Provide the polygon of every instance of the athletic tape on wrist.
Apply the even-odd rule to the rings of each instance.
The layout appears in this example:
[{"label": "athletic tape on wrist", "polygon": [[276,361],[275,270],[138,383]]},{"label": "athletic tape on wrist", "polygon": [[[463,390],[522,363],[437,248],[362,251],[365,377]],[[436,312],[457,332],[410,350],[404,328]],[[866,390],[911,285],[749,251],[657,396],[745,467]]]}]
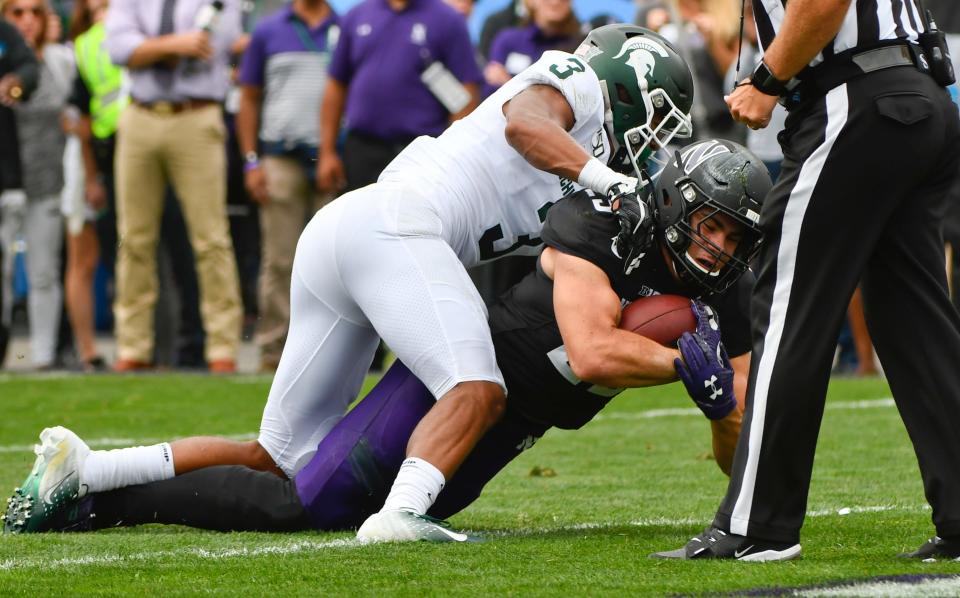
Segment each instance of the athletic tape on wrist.
[{"label": "athletic tape on wrist", "polygon": [[620,174],[611,169],[595,158],[590,158],[584,166],[579,175],[577,182],[584,187],[589,188],[600,193],[606,194],[614,185],[625,182],[628,177]]}]

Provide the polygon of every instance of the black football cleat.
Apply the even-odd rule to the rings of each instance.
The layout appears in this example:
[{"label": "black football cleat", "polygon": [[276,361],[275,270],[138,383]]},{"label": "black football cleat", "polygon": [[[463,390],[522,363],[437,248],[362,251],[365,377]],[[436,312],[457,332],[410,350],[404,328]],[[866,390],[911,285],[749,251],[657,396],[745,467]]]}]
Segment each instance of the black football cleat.
[{"label": "black football cleat", "polygon": [[948,560],[960,560],[960,539],[945,539],[938,536],[934,536],[928,540],[916,550],[912,552],[899,554],[898,557],[903,558],[919,559],[925,561]]},{"label": "black football cleat", "polygon": [[746,561],[784,561],[801,557],[801,547],[799,543],[793,544],[772,542],[729,533],[717,528],[711,527],[689,541],[684,547],[674,550],[655,553],[649,556],[653,558],[670,559],[726,559]]}]

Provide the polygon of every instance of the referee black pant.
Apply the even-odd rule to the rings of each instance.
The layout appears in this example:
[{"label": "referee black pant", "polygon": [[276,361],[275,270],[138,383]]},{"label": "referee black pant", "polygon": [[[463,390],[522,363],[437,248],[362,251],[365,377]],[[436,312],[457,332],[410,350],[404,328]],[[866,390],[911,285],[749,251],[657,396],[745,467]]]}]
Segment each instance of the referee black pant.
[{"label": "referee black pant", "polygon": [[761,221],[765,236],[752,303],[753,349],[747,407],[728,491],[714,522],[716,526],[741,535],[781,542],[799,541],[836,338],[852,292],[861,280],[868,327],[918,459],[925,491],[939,536],[960,534],[960,320],[948,297],[941,227],[947,194],[960,165],[960,120],[946,90],[912,67],[894,67],[855,78],[790,113],[781,140],[785,156],[781,176],[764,204]]}]

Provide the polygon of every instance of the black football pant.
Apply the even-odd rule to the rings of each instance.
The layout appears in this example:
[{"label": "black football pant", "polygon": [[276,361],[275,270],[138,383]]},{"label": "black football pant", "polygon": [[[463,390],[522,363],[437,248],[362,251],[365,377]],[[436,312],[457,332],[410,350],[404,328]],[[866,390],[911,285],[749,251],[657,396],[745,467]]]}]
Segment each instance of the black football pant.
[{"label": "black football pant", "polygon": [[948,297],[941,227],[946,195],[960,166],[960,125],[956,108],[943,88],[911,67],[895,67],[858,77],[830,91],[827,96],[791,112],[781,139],[785,157],[781,176],[765,202],[760,220],[765,236],[752,303],[753,349],[747,407],[727,494],[716,516],[715,525],[738,534],[781,542],[797,542],[804,517],[814,456],[836,340],[851,295],[861,278],[868,327],[914,447],[939,535],[960,535],[960,320]]},{"label": "black football pant", "polygon": [[313,529],[311,522],[298,497],[294,483],[267,472],[257,471],[240,466],[217,466],[197,470],[162,481],[118,489],[93,495],[92,520],[93,529],[154,523],[183,525],[219,531],[289,532]]}]

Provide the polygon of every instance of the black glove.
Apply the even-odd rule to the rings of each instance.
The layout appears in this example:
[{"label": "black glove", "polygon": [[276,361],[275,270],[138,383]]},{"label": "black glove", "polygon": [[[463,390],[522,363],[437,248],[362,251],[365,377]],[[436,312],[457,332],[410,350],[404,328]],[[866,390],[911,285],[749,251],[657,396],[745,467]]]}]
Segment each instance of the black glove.
[{"label": "black glove", "polygon": [[628,275],[637,266],[637,262],[643,255],[653,242],[655,230],[655,224],[647,193],[636,189],[620,193],[620,188],[615,187],[612,191],[611,208],[618,218],[620,226],[620,232],[617,237],[616,244],[619,255],[624,258],[624,273]]}]

